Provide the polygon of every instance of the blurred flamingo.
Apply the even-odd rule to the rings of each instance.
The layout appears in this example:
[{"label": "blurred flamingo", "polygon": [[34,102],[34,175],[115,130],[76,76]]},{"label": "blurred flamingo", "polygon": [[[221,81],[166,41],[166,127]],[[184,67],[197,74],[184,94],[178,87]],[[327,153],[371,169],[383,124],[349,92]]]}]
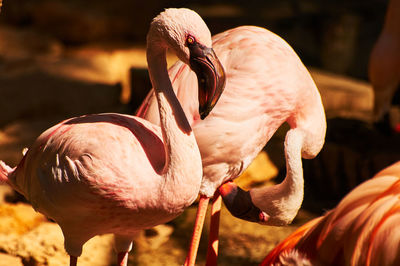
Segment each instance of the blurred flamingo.
[{"label": "blurred flamingo", "polygon": [[[371,53],[370,57],[368,73],[374,92],[374,119],[381,124],[390,123],[388,115],[390,107],[393,102],[395,94],[400,92],[400,0],[390,0],[388,6],[383,29]],[[400,104],[399,99],[398,98],[396,104]],[[397,130],[400,132],[400,124]]]},{"label": "blurred flamingo", "polygon": [[[56,221],[62,229],[65,239],[65,248],[70,256],[70,265],[75,265],[85,242],[96,235],[108,233],[114,233],[119,265],[126,265],[128,252],[132,246],[132,239],[136,232],[172,220],[196,199],[199,191],[202,175],[202,168],[200,155],[193,132],[174,93],[168,76],[166,60],[166,51],[169,47],[184,62],[189,65],[203,80],[199,81],[199,105],[200,115],[203,119],[211,110],[219,96],[224,85],[223,69],[211,48],[211,35],[206,25],[197,13],[187,9],[167,9],[152,21],[147,38],[147,56],[150,77],[157,95],[157,101],[160,112],[161,128],[141,118],[118,114],[100,114],[83,116],[69,119],[54,126],[41,134],[23,158],[16,168],[12,169],[0,161],[0,180],[9,184],[27,198],[35,209]],[[198,110],[193,110],[193,115],[199,116]]]},{"label": "blurred flamingo", "polygon": [[[169,73],[175,91],[194,131],[201,153],[203,165],[203,178],[200,190],[200,199],[194,231],[186,264],[193,265],[209,199],[215,194],[212,212],[207,265],[217,264],[219,211],[222,196],[225,204],[233,215],[246,220],[272,225],[288,225],[296,215],[303,201],[303,175],[301,158],[312,158],[318,154],[324,143],[326,128],[325,114],[319,92],[309,73],[295,52],[282,38],[263,28],[251,26],[241,26],[213,36],[213,47],[226,72],[226,88],[213,112],[202,122],[194,111],[198,104],[195,98],[196,86],[195,74],[182,62],[178,62],[170,68]],[[285,148],[287,175],[283,182],[275,186],[252,189],[248,192],[242,190],[231,181],[243,172],[266,144],[275,132],[286,121],[292,128],[286,133]],[[159,123],[156,99],[152,90],[138,110],[137,115],[155,123]]]},{"label": "blurred flamingo", "polygon": [[337,207],[321,217],[312,220],[298,229],[269,253],[261,265],[372,265],[380,266],[389,265],[400,265],[400,233],[398,226],[400,219],[400,162],[397,162],[378,173],[375,177],[363,183],[354,189],[339,203]]}]

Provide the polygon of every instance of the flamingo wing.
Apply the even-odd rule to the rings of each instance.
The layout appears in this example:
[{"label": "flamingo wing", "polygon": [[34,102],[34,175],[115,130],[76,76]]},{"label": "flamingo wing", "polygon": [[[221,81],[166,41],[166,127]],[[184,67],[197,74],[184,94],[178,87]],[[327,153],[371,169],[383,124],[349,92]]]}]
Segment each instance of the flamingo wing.
[{"label": "flamingo wing", "polygon": [[[61,214],[72,205],[74,214],[78,206],[91,211],[93,206],[77,205],[73,202],[82,202],[82,197],[87,204],[101,205],[97,197],[112,198],[116,196],[115,191],[125,191],[119,195],[141,194],[140,190],[149,190],[151,177],[146,183],[144,177],[157,176],[164,166],[164,161],[158,155],[165,155],[160,129],[145,120],[118,114],[101,114],[74,118],[65,121],[45,131],[37,140],[29,150],[17,168],[11,180],[35,207],[45,214],[56,220],[61,219],[65,214]],[[137,169],[139,164],[141,172],[135,171],[138,177],[132,177],[132,169]],[[135,179],[135,184],[130,183]]]},{"label": "flamingo wing", "polygon": [[400,255],[398,251],[400,247],[400,232],[396,229],[400,219],[400,182],[399,171],[400,161],[380,172],[373,178],[363,183],[350,192],[338,205],[335,209],[331,210],[324,216],[317,218],[302,226],[270,252],[264,260],[261,265],[272,265],[289,260],[298,261],[305,258],[310,262],[326,265],[398,265],[400,261]]}]

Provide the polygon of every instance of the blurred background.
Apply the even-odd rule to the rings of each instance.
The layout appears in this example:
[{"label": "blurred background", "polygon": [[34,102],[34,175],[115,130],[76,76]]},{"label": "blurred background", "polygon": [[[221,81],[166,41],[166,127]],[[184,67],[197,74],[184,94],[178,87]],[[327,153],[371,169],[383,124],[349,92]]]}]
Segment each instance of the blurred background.
[{"label": "blurred background", "polygon": [[[145,38],[151,19],[166,7],[186,7],[197,11],[207,24],[213,34],[241,25],[256,25],[267,28],[284,38],[294,49],[310,71],[321,93],[328,121],[326,143],[320,154],[313,160],[304,160],[305,198],[303,208],[291,226],[280,228],[247,223],[234,218],[223,208],[222,215],[220,251],[220,265],[256,265],[281,240],[303,223],[331,208],[352,188],[386,166],[400,159],[399,134],[377,130],[372,122],[373,90],[368,80],[368,65],[370,54],[383,26],[388,0],[382,0],[317,0],[243,1],[206,0],[200,1],[68,0],[4,0],[0,15],[0,159],[11,165],[16,165],[22,157],[22,149],[29,146],[42,131],[68,117],[90,113],[105,112],[134,113],[151,87],[147,74],[145,56]],[[34,212],[23,199],[6,187],[0,187],[0,265],[65,265],[67,261],[58,227]],[[178,265],[183,263],[192,228],[195,211],[193,206],[172,223],[143,232],[136,241],[136,247],[130,258],[129,265]],[[285,164],[283,152],[283,139],[287,129],[284,124],[255,161],[237,182],[245,188],[274,184],[285,176]],[[97,237],[86,246],[81,265],[111,265],[113,260],[110,236]],[[205,256],[207,224],[198,257],[198,265],[204,265]],[[170,55],[169,65],[177,59]]]}]

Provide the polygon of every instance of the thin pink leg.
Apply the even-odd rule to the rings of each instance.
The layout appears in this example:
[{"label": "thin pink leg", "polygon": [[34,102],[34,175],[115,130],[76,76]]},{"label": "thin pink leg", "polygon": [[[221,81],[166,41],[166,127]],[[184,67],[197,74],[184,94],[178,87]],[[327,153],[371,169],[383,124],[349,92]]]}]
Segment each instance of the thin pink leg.
[{"label": "thin pink leg", "polygon": [[209,239],[206,260],[206,266],[212,266],[217,265],[218,251],[219,239],[218,234],[219,236],[219,228],[220,216],[221,204],[222,198],[218,190],[217,190],[213,198],[213,200],[211,212],[211,218],[209,235]]},{"label": "thin pink leg", "polygon": [[197,212],[196,217],[194,228],[190,245],[188,254],[185,261],[184,265],[187,266],[191,266],[195,265],[195,262],[202,231],[203,226],[205,217],[206,216],[207,208],[209,202],[209,198],[205,196],[201,195],[200,197],[199,204]]},{"label": "thin pink leg", "polygon": [[70,266],[76,266],[77,264],[77,257],[73,256],[70,256]]},{"label": "thin pink leg", "polygon": [[126,252],[119,252],[117,258],[117,265],[120,266],[127,266],[128,258],[128,254],[130,253]]}]

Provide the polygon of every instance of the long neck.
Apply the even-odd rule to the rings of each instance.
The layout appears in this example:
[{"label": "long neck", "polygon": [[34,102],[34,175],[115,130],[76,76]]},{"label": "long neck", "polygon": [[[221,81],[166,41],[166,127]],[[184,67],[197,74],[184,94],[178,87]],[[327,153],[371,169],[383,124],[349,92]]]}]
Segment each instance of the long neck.
[{"label": "long neck", "polygon": [[[165,177],[165,182],[164,187],[169,191],[179,191],[179,186],[191,186],[190,189],[197,190],[194,197],[196,196],[201,182],[202,172],[201,158],[194,135],[183,110],[173,91],[172,85],[168,75],[166,57],[166,48],[156,42],[148,41],[147,54],[147,58],[149,69],[149,73],[156,95],[159,109],[160,121],[165,149],[166,157],[166,163],[162,172]],[[171,189],[166,188],[170,185]]]},{"label": "long neck", "polygon": [[301,206],[304,193],[304,185],[301,155],[303,143],[303,133],[298,129],[292,129],[287,132],[285,143],[286,169],[287,173],[283,182],[277,185],[269,187],[265,187],[253,189],[250,191],[253,203],[259,208],[270,216],[267,224],[280,226],[288,224],[293,220]]},{"label": "long neck", "polygon": [[[302,149],[304,144],[303,135],[301,129],[292,129],[287,132],[285,143],[285,148],[286,170],[287,172],[286,177],[282,184],[283,190],[288,195],[295,198],[296,203],[302,204],[303,196],[303,192],[304,184],[302,162]],[[295,207],[300,209],[300,205]]]}]

